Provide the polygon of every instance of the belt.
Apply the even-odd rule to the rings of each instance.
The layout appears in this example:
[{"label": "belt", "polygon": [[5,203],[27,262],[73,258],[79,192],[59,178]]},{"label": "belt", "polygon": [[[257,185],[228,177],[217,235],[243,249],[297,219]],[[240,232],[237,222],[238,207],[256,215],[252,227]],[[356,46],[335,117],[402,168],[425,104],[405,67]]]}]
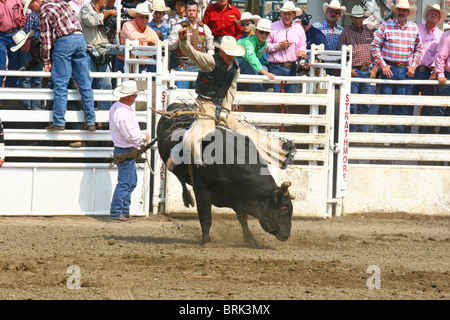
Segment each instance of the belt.
[{"label": "belt", "polygon": [[280,65],[287,69],[289,69],[297,62],[286,62],[284,63],[272,63],[275,64]]},{"label": "belt", "polygon": [[353,66],[354,69],[358,69],[362,71],[369,71],[370,67],[369,65],[365,66]]},{"label": "belt", "polygon": [[432,70],[431,68],[424,66],[420,66],[416,69],[420,72],[424,72],[428,70]]},{"label": "belt", "polygon": [[0,32],[2,33],[5,33],[10,34],[14,33],[20,29],[16,28],[11,28],[11,29],[4,31]]},{"label": "belt", "polygon": [[401,69],[409,65],[406,63],[398,63],[396,62],[384,61],[388,64],[392,66],[394,66]]},{"label": "belt", "polygon": [[73,31],[73,32],[69,34],[73,35],[80,35],[84,34],[80,31]]}]

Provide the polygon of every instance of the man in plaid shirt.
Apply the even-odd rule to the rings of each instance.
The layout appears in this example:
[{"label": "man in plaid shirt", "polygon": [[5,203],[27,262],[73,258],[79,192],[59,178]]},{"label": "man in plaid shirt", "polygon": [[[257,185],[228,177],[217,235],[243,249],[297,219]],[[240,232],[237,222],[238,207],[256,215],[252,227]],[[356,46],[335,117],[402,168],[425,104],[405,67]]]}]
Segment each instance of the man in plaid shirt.
[{"label": "man in plaid shirt", "polygon": [[[93,95],[89,70],[89,63],[86,51],[87,47],[82,31],[81,21],[79,16],[75,12],[68,3],[62,0],[32,0],[28,7],[33,11],[39,12],[39,17],[41,36],[41,55],[43,62],[45,72],[51,72],[54,91],[53,124],[45,128],[49,131],[63,131],[65,128],[65,114],[67,107],[67,86],[72,75],[80,91],[85,119],[88,131],[95,131],[95,116]],[[51,57],[51,49],[54,49]]]},{"label": "man in plaid shirt", "polygon": [[[400,0],[397,6],[392,6],[392,10],[396,13],[396,19],[389,20],[380,26],[375,34],[374,39],[371,45],[371,52],[375,61],[382,68],[381,78],[395,80],[409,80],[414,76],[415,70],[420,63],[423,52],[423,45],[421,41],[419,28],[415,23],[407,19],[408,16],[416,13],[417,8],[409,5],[408,0]],[[379,105],[378,114],[409,115],[413,115],[413,106],[395,106]],[[399,95],[412,94],[412,85],[396,85],[386,84],[380,86],[380,94],[395,94]],[[377,126],[376,131],[381,132],[410,133],[411,129],[409,126]]]}]

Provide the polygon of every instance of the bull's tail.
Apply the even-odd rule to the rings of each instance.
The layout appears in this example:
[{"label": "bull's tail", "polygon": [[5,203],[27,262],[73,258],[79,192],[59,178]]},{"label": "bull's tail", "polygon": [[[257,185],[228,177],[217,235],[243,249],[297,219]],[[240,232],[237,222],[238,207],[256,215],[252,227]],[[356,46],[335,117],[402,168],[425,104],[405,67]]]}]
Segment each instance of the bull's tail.
[{"label": "bull's tail", "polygon": [[185,207],[189,208],[189,206],[195,207],[195,201],[192,196],[185,183],[182,183],[183,192],[182,193],[183,202]]}]

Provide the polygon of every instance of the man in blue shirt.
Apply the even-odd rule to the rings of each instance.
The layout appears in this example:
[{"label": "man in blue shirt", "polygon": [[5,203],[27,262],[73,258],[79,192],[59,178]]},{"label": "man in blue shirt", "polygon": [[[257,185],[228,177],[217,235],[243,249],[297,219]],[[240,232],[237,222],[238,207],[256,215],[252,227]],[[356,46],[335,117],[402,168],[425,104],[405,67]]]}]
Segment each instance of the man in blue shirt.
[{"label": "man in blue shirt", "polygon": [[158,1],[153,5],[152,9],[153,17],[152,21],[148,24],[149,27],[155,31],[161,41],[164,41],[169,35],[171,30],[169,24],[166,22],[162,21],[162,17],[171,9],[165,7],[164,3]]},{"label": "man in blue shirt", "polygon": [[337,50],[338,42],[340,36],[344,28],[338,25],[337,23],[340,17],[346,13],[346,7],[340,5],[339,0],[331,0],[330,4],[326,3],[323,4],[323,8],[325,15],[326,19],[324,21],[313,24],[313,26],[321,31],[325,35],[326,39],[326,43],[325,50]]}]

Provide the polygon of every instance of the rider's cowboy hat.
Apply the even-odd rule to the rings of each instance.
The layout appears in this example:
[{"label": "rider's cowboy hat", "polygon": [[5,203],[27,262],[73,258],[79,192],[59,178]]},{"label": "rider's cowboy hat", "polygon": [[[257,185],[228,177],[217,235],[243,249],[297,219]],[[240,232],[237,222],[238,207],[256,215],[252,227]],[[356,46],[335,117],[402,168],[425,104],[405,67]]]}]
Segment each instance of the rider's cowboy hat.
[{"label": "rider's cowboy hat", "polygon": [[273,32],[273,30],[271,30],[271,21],[268,19],[264,18],[260,20],[259,20],[257,24],[256,29],[265,32]]},{"label": "rider's cowboy hat", "polygon": [[149,16],[151,14],[146,3],[139,3],[136,7],[129,10],[128,9],[128,14],[133,17],[137,14]]},{"label": "rider's cowboy hat", "polygon": [[234,56],[241,56],[245,55],[245,50],[243,46],[237,44],[235,38],[231,36],[223,36],[221,40],[220,44],[216,42],[213,43],[214,46],[224,51],[227,55]]},{"label": "rider's cowboy hat", "polygon": [[150,9],[154,12],[155,11],[159,12],[163,12],[170,11],[171,9],[165,6],[165,3],[160,1],[156,1],[158,2],[154,3],[152,8]]},{"label": "rider's cowboy hat", "polygon": [[427,21],[426,20],[426,17],[429,11],[432,10],[438,11],[440,14],[440,19],[437,24],[438,25],[442,24],[445,20],[446,16],[446,12],[443,10],[441,10],[439,4],[433,4],[432,6],[428,5],[427,6],[423,14],[423,20]]},{"label": "rider's cowboy hat", "polygon": [[34,32],[34,30],[31,30],[27,35],[23,30],[19,30],[12,38],[16,44],[16,46],[10,48],[11,51],[14,52],[21,48],[25,43],[29,36],[31,36]]},{"label": "rider's cowboy hat", "polygon": [[346,11],[346,7],[345,6],[341,6],[339,1],[337,0],[333,0],[328,4],[329,3],[324,3],[323,6],[323,10],[325,15],[330,7],[331,9],[335,9],[340,11],[340,16],[342,16],[344,15]]},{"label": "rider's cowboy hat", "polygon": [[361,6],[357,5],[355,5],[352,9],[351,13],[345,13],[345,15],[356,17],[356,18],[360,18],[365,16],[365,12],[363,8]]},{"label": "rider's cowboy hat", "polygon": [[391,8],[394,13],[397,13],[397,9],[405,9],[409,10],[409,14],[408,16],[415,14],[417,11],[417,7],[413,6],[411,6],[408,0],[399,0],[397,4],[398,5],[395,5],[391,4]]},{"label": "rider's cowboy hat", "polygon": [[291,1],[287,1],[282,5],[284,6],[280,8],[279,11],[284,12],[295,12],[297,16],[298,15],[301,15],[303,11],[302,10],[301,8],[295,6],[295,4]]},{"label": "rider's cowboy hat", "polygon": [[29,6],[33,0],[21,0],[22,4],[23,2],[24,7],[23,11],[23,15],[26,15],[27,11],[27,10]]},{"label": "rider's cowboy hat", "polygon": [[252,13],[248,12],[243,12],[240,20],[235,19],[235,22],[239,24],[243,20],[250,20],[254,22],[255,23],[256,23],[262,18],[258,15],[253,15]]},{"label": "rider's cowboy hat", "polygon": [[130,80],[122,82],[122,84],[118,86],[114,89],[113,94],[116,97],[120,98],[125,97],[136,94],[143,91],[144,90],[138,90],[136,81],[132,80]]}]

